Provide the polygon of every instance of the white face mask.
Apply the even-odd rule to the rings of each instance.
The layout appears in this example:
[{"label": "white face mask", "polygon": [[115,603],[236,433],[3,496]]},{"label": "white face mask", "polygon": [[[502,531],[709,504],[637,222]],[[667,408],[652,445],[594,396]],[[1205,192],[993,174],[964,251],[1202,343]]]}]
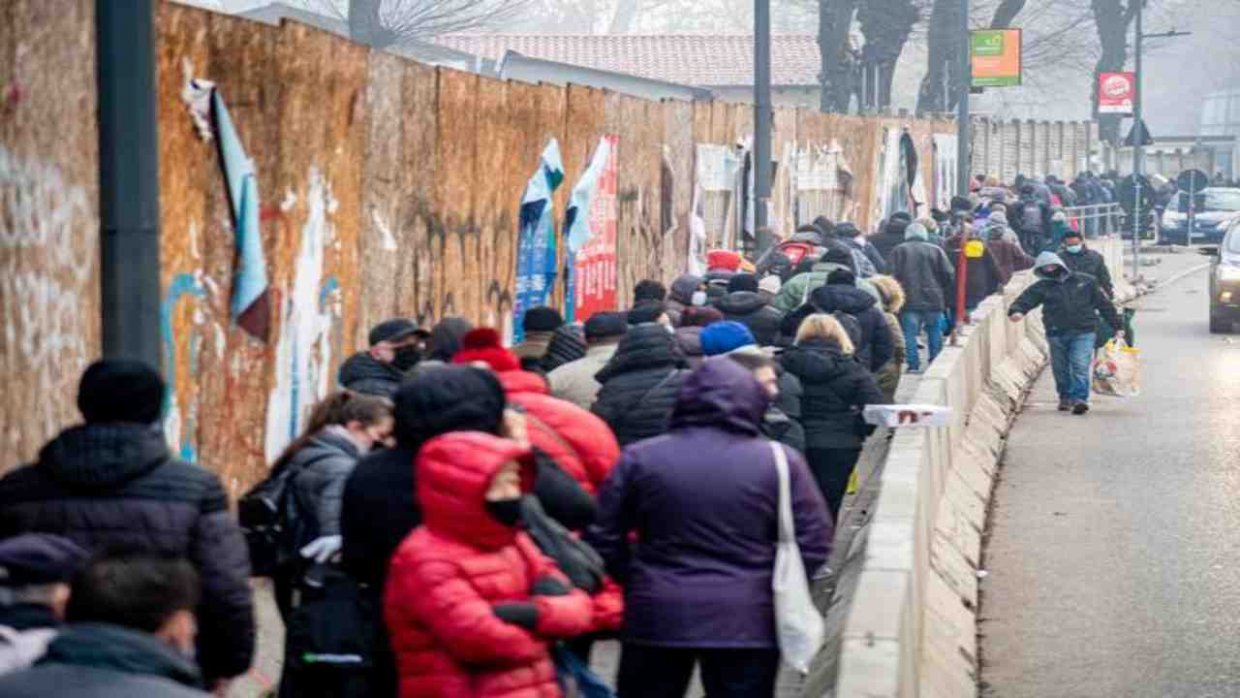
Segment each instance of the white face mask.
[{"label": "white face mask", "polygon": [[707,293],[703,290],[696,290],[691,297],[691,304],[698,307],[705,306],[708,298]]}]

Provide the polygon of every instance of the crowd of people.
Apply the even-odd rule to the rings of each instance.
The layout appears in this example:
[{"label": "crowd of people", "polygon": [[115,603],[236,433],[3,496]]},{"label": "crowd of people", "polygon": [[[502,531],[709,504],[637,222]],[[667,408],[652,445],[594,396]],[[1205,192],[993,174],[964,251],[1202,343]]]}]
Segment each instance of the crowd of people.
[{"label": "crowd of people", "polygon": [[957,269],[967,264],[969,310],[1031,265],[1039,278],[1011,307],[1014,319],[1043,305],[1061,397],[1072,410],[1088,400],[1088,374],[1082,391],[1080,357],[1101,319],[1118,330],[1105,264],[1057,207],[1073,189],[1029,179],[1010,190],[987,186],[922,220],[897,212],[868,236],[851,223],[818,219],[755,262],[723,249],[710,252],[706,274],[637,283],[629,308],[567,323],[553,307],[530,308],[522,317],[523,341],[509,349],[498,331],[451,316],[428,330],[405,318],[389,319],[370,330],[368,347],[342,363],[337,388],[306,417],[304,429],[233,512],[217,477],[170,454],[160,427],[166,387],[156,370],[137,362],[105,359],[82,375],[77,403],[84,421],[52,439],[33,462],[0,481],[0,695],[35,695],[55,684],[59,695],[219,695],[250,666],[256,639],[250,575],[270,577],[287,634],[281,696],[555,696],[568,681],[588,696],[612,691],[588,669],[592,645],[605,637],[623,642],[615,692],[632,697],[683,696],[696,664],[711,696],[771,696],[779,664],[772,583],[780,495],[777,462],[787,461],[795,538],[809,576],[824,572],[845,493],[871,428],[861,417],[865,406],[892,403],[903,372],[917,372],[940,351],[951,323]]}]

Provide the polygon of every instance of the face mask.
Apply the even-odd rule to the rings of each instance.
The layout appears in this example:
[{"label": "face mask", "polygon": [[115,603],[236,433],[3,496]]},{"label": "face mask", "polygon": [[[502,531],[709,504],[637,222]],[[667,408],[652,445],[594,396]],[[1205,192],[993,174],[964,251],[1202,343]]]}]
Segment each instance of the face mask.
[{"label": "face mask", "polygon": [[1079,254],[1083,249],[1083,244],[1078,244],[1076,245],[1066,245],[1066,251],[1072,254]]},{"label": "face mask", "polygon": [[414,345],[402,347],[396,350],[392,365],[400,371],[407,371],[412,368],[420,361],[422,354],[420,347]]},{"label": "face mask", "polygon": [[493,500],[487,500],[485,504],[487,511],[493,518],[504,526],[515,527],[521,518],[521,498],[511,498],[513,499]]},{"label": "face mask", "polygon": [[708,298],[707,293],[702,290],[694,291],[691,297],[691,305],[698,307],[705,306]]}]

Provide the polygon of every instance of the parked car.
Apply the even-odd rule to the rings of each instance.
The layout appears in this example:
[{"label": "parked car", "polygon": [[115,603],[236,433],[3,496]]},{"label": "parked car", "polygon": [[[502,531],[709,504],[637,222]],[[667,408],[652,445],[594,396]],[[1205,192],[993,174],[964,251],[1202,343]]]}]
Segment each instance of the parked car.
[{"label": "parked car", "polygon": [[1187,194],[1178,194],[1172,198],[1163,214],[1161,222],[1162,239],[1165,243],[1186,245],[1196,242],[1220,244],[1230,223],[1240,217],[1240,188],[1223,188],[1213,187],[1202,190],[1195,213],[1192,231],[1188,231]]},{"label": "parked car", "polygon": [[1201,253],[1211,256],[1211,265],[1209,277],[1210,301],[1209,328],[1212,333],[1222,333],[1232,331],[1236,323],[1240,321],[1240,219],[1232,221],[1227,227],[1221,243],[1216,246],[1205,246],[1200,249]]}]

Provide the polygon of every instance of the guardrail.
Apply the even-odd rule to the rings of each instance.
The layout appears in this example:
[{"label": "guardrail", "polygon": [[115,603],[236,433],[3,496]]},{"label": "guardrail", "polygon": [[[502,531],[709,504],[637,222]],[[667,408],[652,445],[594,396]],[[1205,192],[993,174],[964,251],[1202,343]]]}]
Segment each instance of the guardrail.
[{"label": "guardrail", "polygon": [[[989,499],[1006,433],[1027,389],[1045,364],[1046,348],[1039,311],[1018,324],[1007,320],[1007,307],[1033,278],[1024,271],[1000,294],[981,302],[957,345],[945,348],[919,380],[912,402],[953,407],[950,427],[898,430],[893,437],[880,478],[881,486],[874,512],[846,564],[860,563],[850,605],[833,609],[829,617],[843,624],[830,695],[836,698],[942,696],[976,696],[979,671],[976,641],[977,573]],[[1092,243],[1103,253],[1122,286],[1120,241],[1112,237]]]},{"label": "guardrail", "polygon": [[1121,224],[1123,213],[1119,203],[1105,203],[1100,204],[1065,207],[1064,211],[1068,218],[1070,224],[1073,228],[1082,232],[1089,238],[1093,238],[1118,232]]}]

